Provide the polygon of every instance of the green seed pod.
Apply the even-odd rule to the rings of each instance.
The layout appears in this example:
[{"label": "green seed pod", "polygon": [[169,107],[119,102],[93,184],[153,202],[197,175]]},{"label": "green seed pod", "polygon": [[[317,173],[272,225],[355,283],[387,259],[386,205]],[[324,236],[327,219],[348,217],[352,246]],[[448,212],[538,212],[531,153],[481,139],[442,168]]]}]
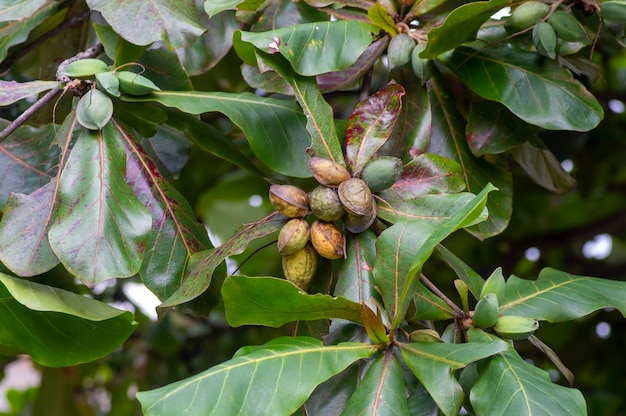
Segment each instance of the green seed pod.
[{"label": "green seed pod", "polygon": [[352,233],[357,234],[369,229],[376,219],[377,213],[376,201],[372,200],[372,209],[371,214],[367,215],[359,215],[347,214],[344,218],[344,224],[347,230]]},{"label": "green seed pod", "polygon": [[550,24],[540,21],[534,26],[532,33],[532,39],[536,48],[539,53],[552,59],[556,59],[556,53],[557,37],[555,31]]},{"label": "green seed pod", "polygon": [[119,88],[121,92],[132,95],[141,96],[149,94],[155,91],[160,91],[160,88],[155,85],[151,80],[142,75],[127,71],[120,72],[116,72],[115,74],[119,80]]},{"label": "green seed pod", "polygon": [[566,41],[574,42],[583,40],[588,36],[583,25],[571,14],[558,10],[549,18],[548,22],[552,27],[558,37]]},{"label": "green seed pod", "polygon": [[419,57],[419,54],[426,48],[426,44],[418,43],[413,49],[411,57],[411,61],[413,72],[420,82],[422,86],[430,79],[434,71],[434,62],[430,59],[424,59]]},{"label": "green seed pod", "polygon": [[282,255],[289,255],[301,250],[307,244],[309,237],[309,228],[308,224],[305,220],[298,218],[293,218],[284,224],[279,233],[277,245],[279,253]]},{"label": "green seed pod", "polygon": [[507,315],[499,317],[493,329],[500,337],[516,340],[522,340],[527,338],[533,334],[538,329],[539,325],[538,321],[535,319],[518,316],[505,316]]},{"label": "green seed pod", "polygon": [[113,113],[113,104],[111,100],[107,95],[96,89],[92,89],[81,98],[76,108],[76,114],[77,120],[82,126],[91,130],[98,130],[103,128],[111,118]]},{"label": "green seed pod", "polygon": [[507,27],[511,28],[515,32],[524,30],[536,24],[538,21],[546,16],[550,10],[550,8],[547,4],[540,1],[530,0],[523,3],[514,10],[509,18],[506,22]]},{"label": "green seed pod", "polygon": [[618,24],[626,24],[626,1],[622,0],[611,0],[607,1],[600,2],[600,11],[603,18],[606,21]]},{"label": "green seed pod", "polygon": [[102,72],[107,71],[108,66],[104,61],[97,59],[81,59],[68,64],[65,68],[60,74],[73,78],[77,78],[81,79],[90,78],[96,74]]},{"label": "green seed pod", "polygon": [[389,69],[391,69],[403,66],[407,64],[411,61],[411,57],[412,51],[416,44],[412,37],[404,33],[400,33],[392,38],[389,44],[387,51],[388,63]]},{"label": "green seed pod", "polygon": [[96,79],[98,87],[104,90],[109,94],[113,96],[118,97],[121,95],[119,89],[119,80],[116,75],[112,72],[107,71],[95,74]]},{"label": "green seed pod", "polygon": [[499,306],[497,298],[495,294],[489,293],[479,300],[476,305],[474,313],[472,317],[472,323],[475,327],[482,328],[489,328],[495,325],[498,319],[499,311]]},{"label": "green seed pod", "polygon": [[329,187],[336,187],[343,182],[349,179],[351,176],[346,168],[338,163],[328,159],[317,157],[313,157],[308,160],[308,165],[315,179],[322,185]]},{"label": "green seed pod", "polygon": [[501,303],[504,301],[505,289],[505,280],[501,268],[499,267],[487,278],[482,287],[480,296],[481,298],[491,293],[495,294],[499,302]]},{"label": "green seed pod", "polygon": [[354,215],[367,216],[369,217],[374,210],[375,205],[372,205],[373,199],[370,189],[364,181],[358,178],[352,178],[343,182],[339,186],[338,191],[339,199],[348,213]]},{"label": "green seed pod", "polygon": [[310,228],[310,236],[311,242],[316,252],[322,257],[330,259],[337,259],[345,256],[345,238],[342,232],[334,223],[328,222],[314,221]]},{"label": "green seed pod", "polygon": [[277,211],[290,218],[304,217],[308,213],[309,207],[308,194],[297,187],[290,185],[272,185],[270,188],[269,196],[271,204]]},{"label": "green seed pod", "polygon": [[428,343],[443,342],[439,335],[437,331],[430,329],[421,329],[413,331],[409,334],[409,340],[412,342],[426,342]]},{"label": "green seed pod", "polygon": [[401,176],[403,164],[401,159],[390,156],[382,156],[371,160],[365,165],[361,172],[360,177],[368,186],[371,192],[379,192],[392,186]]},{"label": "green seed pod", "polygon": [[311,211],[318,219],[325,221],[335,221],[340,219],[344,216],[345,211],[336,191],[330,188],[320,185],[309,193],[309,203]]},{"label": "green seed pod", "polygon": [[318,259],[318,255],[314,248],[311,245],[307,244],[304,248],[293,254],[282,256],[282,266],[286,279],[293,283],[297,286],[304,290],[308,287],[316,271]]}]

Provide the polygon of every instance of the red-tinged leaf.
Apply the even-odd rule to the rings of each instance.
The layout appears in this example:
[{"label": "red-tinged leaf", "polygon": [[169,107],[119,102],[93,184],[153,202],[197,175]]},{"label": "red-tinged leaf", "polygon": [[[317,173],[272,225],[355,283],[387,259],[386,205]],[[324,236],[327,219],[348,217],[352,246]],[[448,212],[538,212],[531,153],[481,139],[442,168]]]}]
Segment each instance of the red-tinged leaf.
[{"label": "red-tinged leaf", "polygon": [[428,151],[454,160],[460,164],[467,191],[474,193],[479,192],[488,183],[492,183],[500,190],[490,194],[487,207],[489,211],[489,218],[475,227],[467,230],[479,238],[486,238],[502,232],[508,224],[512,210],[512,179],[506,160],[501,157],[496,157],[488,162],[484,159],[473,157],[466,141],[465,132],[466,121],[459,112],[448,91],[444,79],[436,74],[428,83],[428,93],[432,111],[433,125],[430,136]]},{"label": "red-tinged leaf", "polygon": [[192,254],[212,247],[204,227],[195,218],[194,212],[182,195],[169,183],[161,175],[152,161],[129,133],[116,123],[115,127],[125,143],[127,155],[127,166],[126,179],[128,184],[142,204],[150,211],[152,218],[152,231],[146,247],[146,253],[139,274],[146,286],[161,299],[165,299],[172,295],[180,285],[188,261]]},{"label": "red-tinged leaf", "polygon": [[369,367],[362,381],[346,405],[341,415],[346,416],[358,415],[365,416],[388,416],[409,415],[402,365],[395,354],[390,349]]},{"label": "red-tinged leaf", "polygon": [[151,229],[152,220],[149,212],[139,201],[125,181],[126,155],[118,133],[110,123],[98,132],[84,130],[77,140],[69,155],[59,180],[56,217],[48,232],[51,247],[68,271],[89,286],[111,278],[130,277],[139,271]]},{"label": "red-tinged leaf", "polygon": [[183,281],[179,289],[159,306],[160,309],[172,307],[192,300],[204,293],[211,285],[211,290],[218,298],[221,288],[221,282],[212,282],[213,273],[226,257],[241,254],[252,240],[268,235],[279,230],[287,219],[277,212],[273,212],[264,218],[254,223],[242,225],[227,242],[217,248],[198,252],[192,256]]},{"label": "red-tinged leaf", "polygon": [[264,325],[272,327],[279,327],[288,322],[339,318],[362,324],[361,305],[341,297],[335,297],[319,293],[315,294],[308,294],[287,280],[273,277],[228,276],[222,286],[222,294],[227,322],[232,326],[236,327],[244,325]]},{"label": "red-tinged leaf", "polygon": [[375,344],[379,344],[384,345],[389,343],[389,338],[385,327],[379,317],[365,304],[361,304],[361,312],[360,310],[361,319],[370,338]]},{"label": "red-tinged leaf", "polygon": [[4,81],[0,80],[0,106],[6,106],[22,99],[30,97],[38,94],[41,92],[50,90],[59,87],[62,83],[54,81],[35,81],[20,83],[13,81]]},{"label": "red-tinged leaf", "polygon": [[363,167],[376,153],[387,140],[392,132],[402,106],[401,98],[404,94],[404,88],[400,85],[393,82],[375,94],[362,101],[357,105],[348,122],[346,133],[346,160],[348,168],[357,176]]},{"label": "red-tinged leaf", "polygon": [[[50,181],[54,173],[54,167],[58,164],[59,147],[49,145],[54,134],[52,125],[39,128],[23,126],[19,128],[0,144],[0,211],[4,207],[10,192],[29,194]],[[0,125],[3,129],[8,123],[3,121]]]}]

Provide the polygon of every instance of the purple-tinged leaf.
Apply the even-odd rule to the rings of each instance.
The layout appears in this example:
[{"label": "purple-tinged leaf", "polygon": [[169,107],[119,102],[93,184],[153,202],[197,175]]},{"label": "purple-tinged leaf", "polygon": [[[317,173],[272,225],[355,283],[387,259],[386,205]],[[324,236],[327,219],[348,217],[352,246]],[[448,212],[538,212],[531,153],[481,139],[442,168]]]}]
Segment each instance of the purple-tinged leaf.
[{"label": "purple-tinged leaf", "polygon": [[[54,173],[54,168],[58,163],[59,147],[50,144],[54,135],[53,126],[48,125],[44,127],[38,128],[23,126],[15,131],[4,141],[0,145],[0,211],[4,207],[10,192],[29,194],[50,181]],[[2,121],[0,127],[5,127],[9,123]]]},{"label": "purple-tinged leaf", "polygon": [[204,5],[205,12],[211,17],[213,17],[216,15],[228,10],[240,10],[253,11],[263,3],[263,0],[223,0],[219,1],[211,0],[205,0]]},{"label": "purple-tinged leaf", "polygon": [[349,119],[346,134],[346,160],[348,168],[357,176],[363,167],[376,153],[387,140],[392,132],[402,106],[401,98],[404,94],[404,88],[400,85],[392,82],[378,92],[362,101],[358,104]]},{"label": "purple-tinged leaf", "polygon": [[490,218],[474,227],[467,230],[479,238],[486,238],[502,232],[509,222],[512,210],[512,180],[509,168],[505,159],[501,157],[495,157],[489,161],[482,158],[477,158],[472,155],[467,143],[465,135],[466,121],[457,109],[457,104],[453,101],[443,78],[435,74],[427,84],[429,100],[431,104],[432,118],[432,126],[428,151],[452,159],[460,164],[467,191],[474,193],[478,192],[489,183],[493,183],[500,191],[489,194],[489,201],[487,206]]},{"label": "purple-tinged leaf", "polygon": [[188,160],[192,144],[184,135],[180,130],[168,125],[157,126],[156,134],[148,138],[142,137],[140,142],[146,152],[154,162],[165,178],[178,179],[180,172]]},{"label": "purple-tinged leaf", "polygon": [[345,319],[358,323],[362,323],[360,312],[361,304],[339,297],[322,294],[308,294],[287,280],[273,277],[228,276],[222,286],[222,294],[227,322],[232,326],[236,327],[244,325],[264,325],[272,327],[279,327],[289,322],[337,318]]},{"label": "purple-tinged leaf", "polygon": [[[443,223],[448,220],[474,197],[474,193],[462,192],[454,194],[442,193],[422,195],[413,199],[394,201],[392,205],[383,200],[377,201],[378,211],[377,216],[391,223],[421,220],[428,221],[434,225]],[[477,223],[481,222],[487,219],[487,210],[477,219]]]},{"label": "purple-tinged leaf", "polygon": [[205,229],[196,219],[192,209],[187,202],[170,183],[165,180],[144,150],[129,133],[116,124],[119,136],[123,138],[127,154],[126,181],[141,203],[149,210],[152,217],[152,229],[139,274],[145,285],[161,299],[167,299],[179,287],[189,259],[193,253],[212,247]]},{"label": "purple-tinged leaf", "polygon": [[139,271],[148,241],[152,223],[151,215],[138,199],[125,181],[126,154],[119,134],[110,123],[98,132],[84,130],[77,140],[69,155],[60,177],[56,218],[50,227],[48,235],[51,247],[68,271],[89,286],[111,278],[130,277]]},{"label": "purple-tinged leaf", "polygon": [[148,45],[161,40],[172,49],[189,45],[206,30],[199,25],[195,0],[179,0],[175,2],[164,0],[153,0],[149,2],[139,2],[132,0],[86,0],[89,8],[100,12],[106,20],[118,34],[130,42],[139,45]]},{"label": "purple-tinged leaf", "polygon": [[199,252],[192,256],[183,281],[178,290],[158,307],[165,308],[176,306],[194,299],[201,295],[211,287],[213,293],[219,294],[221,289],[221,282],[212,282],[214,272],[226,257],[241,254],[252,240],[266,236],[279,230],[288,219],[277,212],[273,212],[259,221],[249,224],[243,224],[228,241],[216,248]]},{"label": "purple-tinged leaf", "polygon": [[4,81],[0,80],[0,106],[5,106],[26,98],[39,94],[41,92],[50,90],[59,87],[62,83],[54,81],[35,81],[20,83],[13,81]]}]

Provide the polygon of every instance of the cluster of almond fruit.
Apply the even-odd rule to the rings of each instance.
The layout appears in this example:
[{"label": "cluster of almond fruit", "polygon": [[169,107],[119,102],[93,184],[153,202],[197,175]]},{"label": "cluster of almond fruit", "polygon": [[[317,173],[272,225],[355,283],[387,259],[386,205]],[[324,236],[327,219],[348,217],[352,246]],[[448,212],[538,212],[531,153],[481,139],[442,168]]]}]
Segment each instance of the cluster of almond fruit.
[{"label": "cluster of almond fruit", "polygon": [[[315,179],[320,185],[308,193],[293,185],[271,185],[269,195],[270,201],[275,209],[290,219],[281,228],[277,243],[279,252],[282,256],[282,266],[286,278],[304,290],[308,287],[316,271],[319,256],[329,259],[337,259],[345,256],[346,232],[361,233],[370,227],[376,219],[377,207],[373,194],[391,186],[398,180],[402,172],[402,161],[396,157],[382,156],[370,160],[356,177],[352,176],[345,166],[328,159],[313,156],[309,161],[309,167]],[[306,221],[309,214],[314,218],[312,222]]]}]

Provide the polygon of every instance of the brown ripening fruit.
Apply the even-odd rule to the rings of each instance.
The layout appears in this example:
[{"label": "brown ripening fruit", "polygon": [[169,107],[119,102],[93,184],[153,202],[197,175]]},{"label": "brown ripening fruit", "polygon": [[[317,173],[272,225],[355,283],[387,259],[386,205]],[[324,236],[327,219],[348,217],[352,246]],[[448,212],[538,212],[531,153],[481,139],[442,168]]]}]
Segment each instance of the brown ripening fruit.
[{"label": "brown ripening fruit", "polygon": [[278,238],[278,250],[281,255],[287,255],[292,254],[302,249],[308,241],[309,237],[309,226],[307,222],[300,218],[293,218],[285,223],[281,229]]},{"label": "brown ripening fruit", "polygon": [[318,259],[318,255],[314,248],[308,243],[305,247],[293,254],[282,256],[282,266],[286,279],[293,283],[297,286],[304,290],[308,287],[316,271]]},{"label": "brown ripening fruit", "polygon": [[345,238],[342,232],[334,223],[328,222],[315,221],[310,228],[310,237],[312,245],[320,256],[330,259],[337,259],[345,256]]},{"label": "brown ripening fruit", "polygon": [[271,185],[269,195],[271,204],[277,211],[290,218],[304,217],[309,212],[309,203],[307,193],[297,187],[290,185]]},{"label": "brown ripening fruit", "polygon": [[369,188],[365,182],[358,178],[352,178],[340,184],[338,191],[339,199],[348,213],[354,215],[367,216],[371,215],[373,208],[372,202],[373,200],[372,194]]},{"label": "brown ripening fruit", "polygon": [[320,185],[309,193],[309,203],[311,211],[318,219],[325,221],[335,221],[340,219],[344,216],[345,211],[336,191],[330,188]]},{"label": "brown ripening fruit", "polygon": [[343,166],[331,160],[318,157],[313,157],[309,159],[308,165],[316,181],[325,186],[330,187],[336,187],[343,182],[349,179],[351,176],[347,169]]},{"label": "brown ripening fruit", "polygon": [[362,232],[366,230],[373,224],[376,219],[377,215],[377,211],[376,202],[372,199],[372,210],[371,214],[367,215],[359,215],[347,214],[344,218],[344,224],[347,230],[353,233],[357,234]]}]

